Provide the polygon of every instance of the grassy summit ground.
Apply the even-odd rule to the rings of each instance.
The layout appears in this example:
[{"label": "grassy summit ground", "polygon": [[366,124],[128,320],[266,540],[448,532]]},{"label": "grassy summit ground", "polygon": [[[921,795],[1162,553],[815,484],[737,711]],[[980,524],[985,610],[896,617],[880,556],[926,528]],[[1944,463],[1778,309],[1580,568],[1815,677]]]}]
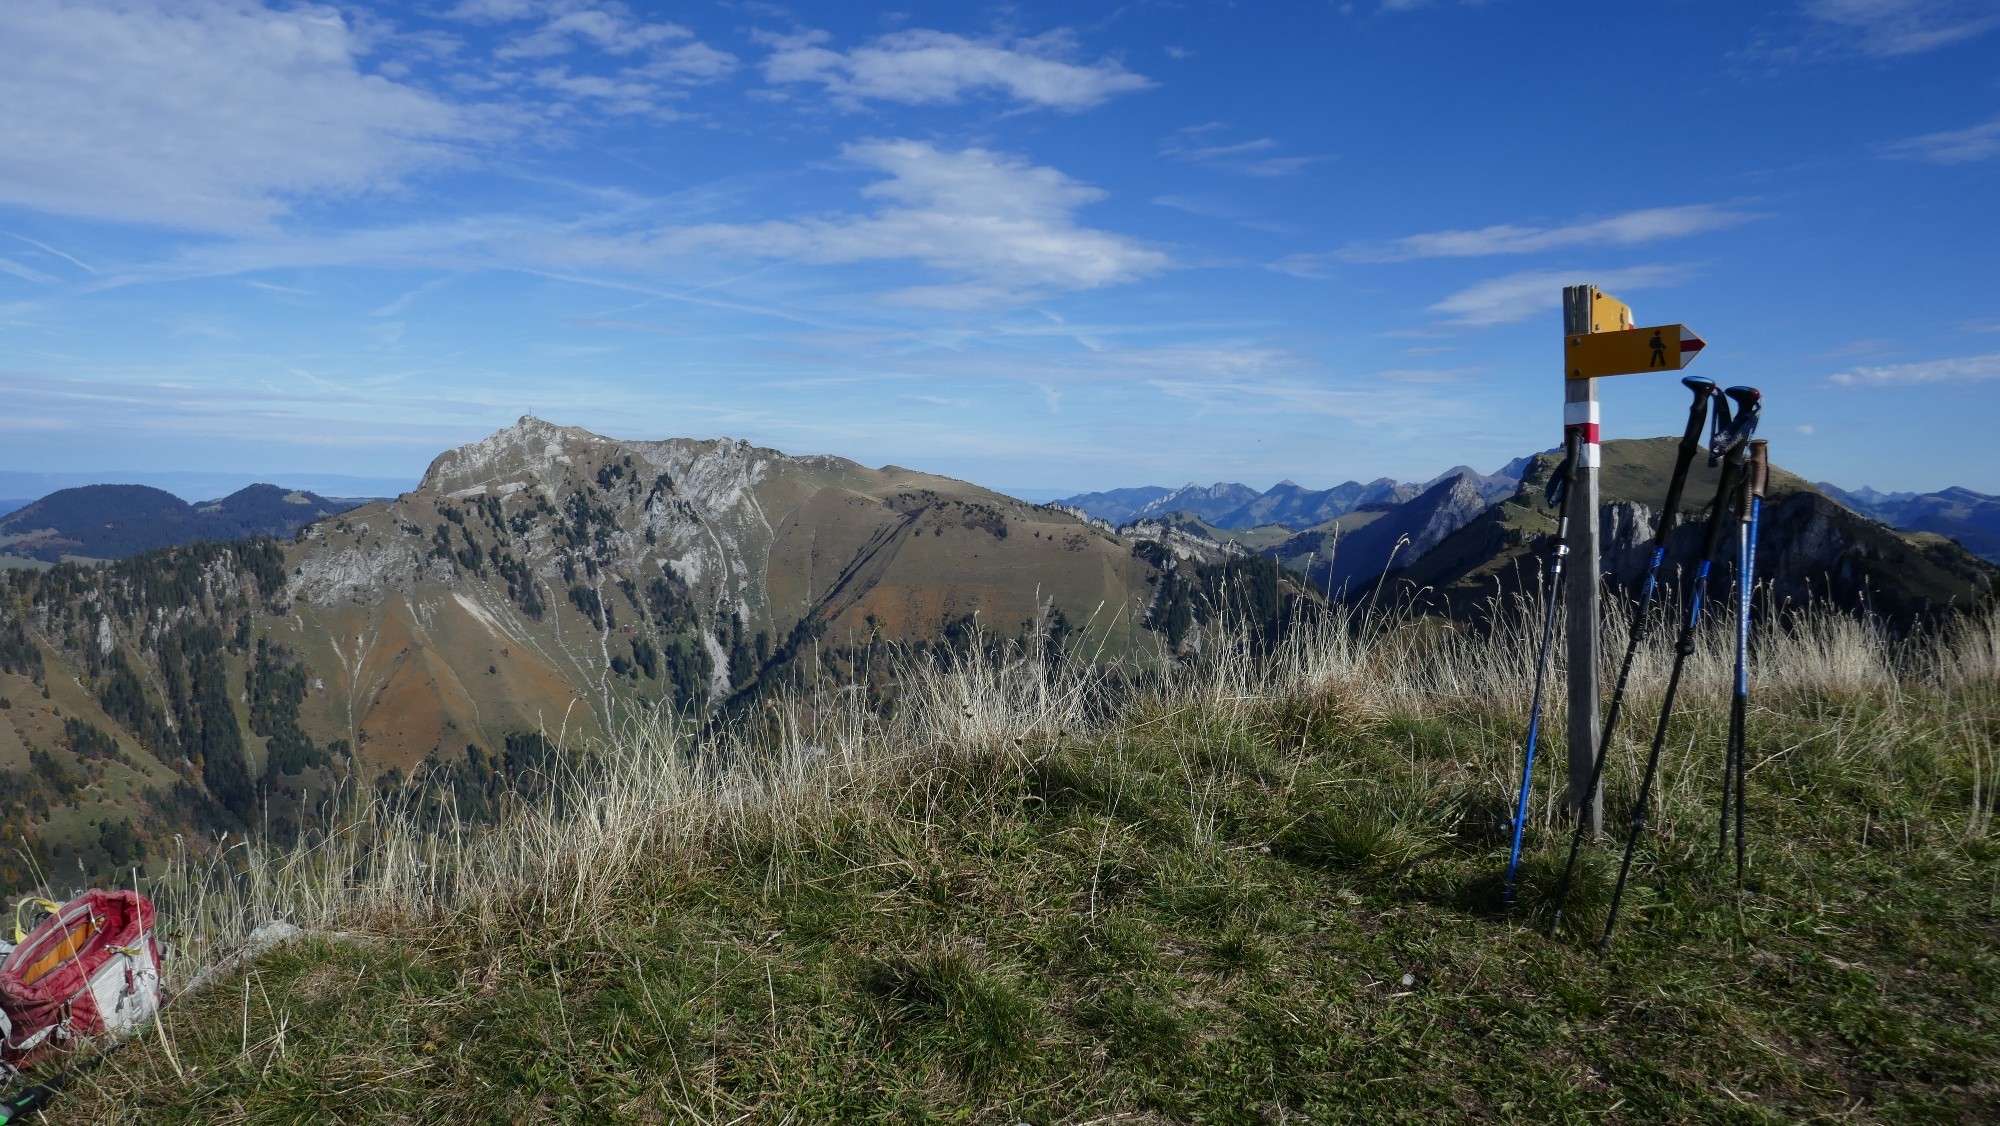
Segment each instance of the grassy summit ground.
[{"label": "grassy summit ground", "polygon": [[[1221,656],[1143,691],[1113,691],[1024,660],[917,674],[891,719],[874,720],[832,695],[771,712],[769,727],[697,756],[663,725],[636,725],[581,769],[562,808],[528,809],[492,835],[439,837],[383,807],[312,855],[249,856],[229,881],[184,872],[157,889],[192,963],[212,960],[233,933],[278,910],[321,932],[175,1003],[161,1026],[83,1074],[64,1111],[79,1121],[1257,1122],[1467,1118],[1641,1121],[1995,1120],[2000,1106],[2000,848],[1991,831],[2000,733],[2000,621],[1890,652],[1859,624],[1824,618],[1767,638],[1751,740],[1752,878],[1740,901],[1716,864],[1713,819],[1728,660],[1713,644],[1695,657],[1687,720],[1674,727],[1655,816],[1611,957],[1593,951],[1615,854],[1595,847],[1565,937],[1547,938],[1545,908],[1565,838],[1541,786],[1520,905],[1503,913],[1495,894],[1524,707],[1527,652],[1519,631],[1485,641],[1405,626],[1305,638],[1275,657]],[[1613,818],[1628,810],[1641,749],[1625,742],[1610,781]],[[1634,715],[1649,716],[1665,658],[1644,661]]]}]

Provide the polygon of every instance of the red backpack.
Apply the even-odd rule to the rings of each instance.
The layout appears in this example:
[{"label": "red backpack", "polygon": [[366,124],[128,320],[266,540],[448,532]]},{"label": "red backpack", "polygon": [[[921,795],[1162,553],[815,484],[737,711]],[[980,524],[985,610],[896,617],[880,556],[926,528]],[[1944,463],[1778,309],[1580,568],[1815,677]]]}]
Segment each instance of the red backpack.
[{"label": "red backpack", "polygon": [[161,952],[153,934],[154,909],[150,901],[136,892],[91,890],[62,905],[39,901],[54,912],[23,937],[0,965],[0,1074],[8,1067],[19,1068],[79,1035],[124,1034],[141,1026],[159,1008]]}]

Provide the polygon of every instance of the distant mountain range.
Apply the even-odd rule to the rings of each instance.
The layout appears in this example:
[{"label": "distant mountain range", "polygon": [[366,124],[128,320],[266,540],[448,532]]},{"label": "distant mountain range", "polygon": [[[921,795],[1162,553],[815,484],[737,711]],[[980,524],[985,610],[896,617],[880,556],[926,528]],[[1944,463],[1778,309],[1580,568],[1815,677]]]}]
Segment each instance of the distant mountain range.
[{"label": "distant mountain range", "polygon": [[[173,835],[296,826],[350,774],[391,783],[421,775],[449,785],[462,809],[498,808],[510,786],[545,775],[554,743],[612,729],[632,708],[751,711],[768,685],[823,682],[863,686],[899,652],[950,654],[1004,638],[1045,638],[1103,658],[1148,661],[1201,649],[1219,616],[1272,629],[1324,596],[1384,598],[1464,614],[1536,580],[1552,518],[1540,494],[1556,458],[1540,453],[1485,475],[1461,467],[1423,485],[1383,481],[1312,491],[1287,483],[1261,493],[1239,485],[1125,491],[1033,506],[962,481],[719,440],[622,441],[529,419],[438,457],[416,489],[364,506],[262,484],[198,506],[142,485],[63,489],[1,519],[0,674],[0,829],[23,826],[38,851],[24,868],[0,849],[0,891],[58,860],[103,873],[167,846]],[[1910,621],[1984,596],[1998,571],[1938,534],[1894,532],[1775,467],[1759,568],[1779,602],[1815,596]],[[1604,444],[1605,568],[1615,584],[1632,581],[1676,445],[1661,439]],[[1692,510],[1713,492],[1713,472],[1699,465],[1688,491]],[[1077,515],[1088,508],[1137,516],[1116,529]],[[1676,562],[1693,555],[1692,523],[1673,542]],[[51,560],[119,560],[49,568]]]},{"label": "distant mountain range", "polygon": [[1448,480],[1467,479],[1476,493],[1491,502],[1512,494],[1529,459],[1523,457],[1488,476],[1461,465],[1425,483],[1400,483],[1386,476],[1367,483],[1351,481],[1323,490],[1309,490],[1287,479],[1261,493],[1243,484],[1220,482],[1204,487],[1191,482],[1176,489],[1148,486],[1075,495],[1058,502],[1118,526],[1184,512],[1215,528],[1234,531],[1277,525],[1297,531],[1312,528],[1361,509],[1401,504]]},{"label": "distant mountain range", "polygon": [[2000,498],[1957,487],[1922,494],[1906,492],[1884,494],[1868,487],[1845,491],[1824,481],[1815,485],[1822,492],[1856,512],[1902,531],[1934,533],[1955,540],[1972,552],[1992,562],[2000,562]]},{"label": "distant mountain range", "polygon": [[216,500],[193,505],[164,490],[142,485],[98,484],[60,490],[0,515],[0,557],[45,564],[73,560],[116,560],[161,547],[207,540],[235,540],[258,536],[287,538],[308,524],[367,502],[363,499],[329,498],[267,484],[255,484]]},{"label": "distant mountain range", "polygon": [[[1387,477],[1366,483],[1352,481],[1324,490],[1308,490],[1287,479],[1261,493],[1241,483],[1189,484],[1176,488],[1144,486],[1080,494],[1058,501],[1119,527],[1143,520],[1171,521],[1176,513],[1196,518],[1212,529],[1238,532],[1274,525],[1300,532],[1317,529],[1323,537],[1337,529],[1320,527],[1338,519],[1352,559],[1370,537],[1357,541],[1351,536],[1374,518],[1367,514],[1407,503],[1444,482],[1464,477],[1487,504],[1510,497],[1535,458],[1523,457],[1486,476],[1460,465],[1423,484],[1401,483]],[[1867,487],[1847,490],[1823,481],[1812,487],[1852,511],[1900,531],[1930,533],[1954,540],[1988,562],[2000,562],[2000,498],[1957,487],[1930,493],[1882,493]],[[1302,559],[1315,550],[1312,540],[1300,540],[1282,553]],[[1368,561],[1356,574],[1380,573],[1371,550]]]},{"label": "distant mountain range", "polygon": [[[1555,523],[1540,495],[1558,459],[1551,451],[1515,460],[1490,476],[1460,466],[1421,486],[1382,480],[1312,492],[1287,481],[1261,494],[1241,484],[1139,488],[1076,496],[1060,502],[1104,519],[1119,511],[1131,513],[1118,532],[1136,540],[1160,540],[1188,558],[1211,560],[1228,555],[1263,555],[1308,578],[1311,588],[1332,597],[1363,597],[1382,589],[1458,616],[1478,612],[1480,603],[1537,579],[1539,545]],[[2000,502],[1968,490],[1886,495],[1866,489],[1849,492],[1774,470],[1759,572],[1780,601],[1830,600],[1905,622],[1976,599],[1991,582],[2000,536]],[[1629,587],[1642,573],[1657,504],[1674,461],[1673,439],[1606,442],[1602,472],[1604,571],[1613,584]],[[1693,553],[1700,507],[1711,494],[1716,472],[1698,461],[1690,478],[1683,526],[1675,533],[1672,559]]]},{"label": "distant mountain range", "polygon": [[[1847,608],[1865,607],[1895,623],[1907,623],[1974,602],[1991,590],[1997,569],[1961,545],[1932,532],[1902,532],[1861,516],[1806,480],[1773,465],[1763,512],[1757,573],[1773,605],[1827,602]],[[1399,590],[1458,615],[1474,612],[1486,600],[1538,581],[1543,559],[1539,546],[1556,524],[1541,495],[1558,459],[1543,453],[1527,468],[1518,494],[1483,511],[1391,576]],[[1675,438],[1606,441],[1601,474],[1602,569],[1613,586],[1633,589],[1644,572],[1657,512],[1674,461]],[[1689,476],[1680,524],[1669,543],[1669,581],[1674,582],[1698,549],[1706,507],[1713,495],[1718,473],[1698,458]],[[1722,583],[1730,582],[1726,567],[1716,573]]]}]

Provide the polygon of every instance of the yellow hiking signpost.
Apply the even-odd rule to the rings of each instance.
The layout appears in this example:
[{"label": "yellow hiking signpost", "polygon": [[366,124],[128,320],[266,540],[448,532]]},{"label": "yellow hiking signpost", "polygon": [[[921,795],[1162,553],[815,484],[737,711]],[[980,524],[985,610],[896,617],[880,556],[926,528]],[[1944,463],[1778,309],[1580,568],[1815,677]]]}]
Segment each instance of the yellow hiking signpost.
[{"label": "yellow hiking signpost", "polygon": [[1705,342],[1685,325],[1673,325],[1631,328],[1620,331],[1597,331],[1565,336],[1565,374],[1567,379],[1576,380],[1635,373],[1678,371],[1685,368],[1705,346]]},{"label": "yellow hiking signpost", "polygon": [[1600,377],[1651,372],[1676,372],[1686,367],[1704,347],[1704,341],[1682,324],[1638,327],[1629,306],[1591,285],[1565,287],[1563,298],[1564,332],[1565,435],[1576,434],[1579,453],[1567,499],[1571,580],[1563,586],[1567,611],[1569,807],[1594,836],[1601,830],[1603,795],[1599,788],[1584,805],[1600,730],[1600,585],[1602,581],[1599,509],[1600,419],[1595,380]]},{"label": "yellow hiking signpost", "polygon": [[1588,312],[1588,324],[1579,331],[1594,333],[1621,331],[1634,328],[1635,324],[1630,306],[1592,287]]}]

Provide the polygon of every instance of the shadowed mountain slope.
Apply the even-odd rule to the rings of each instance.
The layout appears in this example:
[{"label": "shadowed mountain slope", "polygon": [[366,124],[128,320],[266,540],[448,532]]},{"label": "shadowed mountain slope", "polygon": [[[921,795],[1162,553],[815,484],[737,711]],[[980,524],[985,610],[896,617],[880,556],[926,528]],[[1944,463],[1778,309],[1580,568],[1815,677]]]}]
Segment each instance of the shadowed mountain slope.
[{"label": "shadowed mountain slope", "polygon": [[1135,510],[1132,519],[1156,519],[1178,511],[1197,516],[1219,527],[1233,527],[1229,520],[1235,512],[1258,499],[1260,494],[1241,484],[1220,482],[1204,488],[1191,483],[1157,497]]},{"label": "shadowed mountain slope", "polygon": [[1384,508],[1412,500],[1436,485],[1460,476],[1469,478],[1483,498],[1490,502],[1510,496],[1528,459],[1524,457],[1487,476],[1461,464],[1422,484],[1400,483],[1386,476],[1364,484],[1353,480],[1324,490],[1309,490],[1287,479],[1260,494],[1242,484],[1220,483],[1205,487],[1189,484],[1173,491],[1154,486],[1078,495],[1059,502],[1120,526],[1142,519],[1164,519],[1180,512],[1198,518],[1213,528],[1233,533],[1275,525],[1298,531],[1314,528],[1359,510]]},{"label": "shadowed mountain slope", "polygon": [[1373,505],[1344,515],[1320,527],[1305,531],[1265,551],[1288,567],[1306,572],[1311,587],[1338,597],[1374,580],[1403,560],[1417,560],[1488,507],[1476,473],[1448,475],[1403,504]]},{"label": "shadowed mountain slope", "polygon": [[1233,529],[1244,529],[1270,524],[1280,524],[1297,530],[1316,526],[1365,506],[1399,503],[1413,498],[1422,490],[1418,486],[1402,484],[1386,477],[1364,484],[1352,481],[1324,490],[1308,490],[1288,480],[1280,483],[1256,499],[1222,516],[1217,526]]},{"label": "shadowed mountain slope", "polygon": [[254,484],[220,499],[193,506],[168,492],[147,486],[100,484],[60,490],[0,518],[0,553],[51,564],[68,559],[101,560],[119,559],[161,547],[204,540],[231,540],[257,536],[288,537],[307,524],[351,507],[357,502],[333,501],[309,492],[288,491],[269,484]]},{"label": "shadowed mountain slope", "polygon": [[1885,495],[1867,487],[1847,492],[1822,481],[1815,486],[1822,492],[1864,516],[1906,532],[1926,532],[1951,538],[1988,561],[2000,563],[2000,498],[1957,487],[1926,494],[1902,493]]},{"label": "shadowed mountain slope", "polygon": [[[1903,624],[1976,601],[1991,585],[1996,570],[1957,544],[1935,534],[1904,534],[1856,515],[1799,477],[1773,465],[1763,513],[1756,573],[1779,603],[1827,600],[1844,607],[1865,607]],[[1486,510],[1393,577],[1399,585],[1462,615],[1486,600],[1535,581],[1543,560],[1539,547],[1556,523],[1541,494],[1558,459],[1546,453],[1537,457],[1516,495]],[[1678,438],[1609,441],[1603,445],[1601,524],[1606,578],[1627,590],[1641,580],[1649,555],[1656,509],[1670,476]],[[1719,472],[1697,458],[1684,493],[1682,521],[1669,543],[1669,579],[1699,551],[1707,506],[1713,498]],[[1723,546],[1723,575],[1733,554],[1734,530]]]},{"label": "shadowed mountain slope", "polygon": [[1139,510],[1151,502],[1174,491],[1162,486],[1141,486],[1075,495],[1057,502],[1079,509],[1094,518],[1106,520],[1114,525],[1126,524],[1136,518]]}]

